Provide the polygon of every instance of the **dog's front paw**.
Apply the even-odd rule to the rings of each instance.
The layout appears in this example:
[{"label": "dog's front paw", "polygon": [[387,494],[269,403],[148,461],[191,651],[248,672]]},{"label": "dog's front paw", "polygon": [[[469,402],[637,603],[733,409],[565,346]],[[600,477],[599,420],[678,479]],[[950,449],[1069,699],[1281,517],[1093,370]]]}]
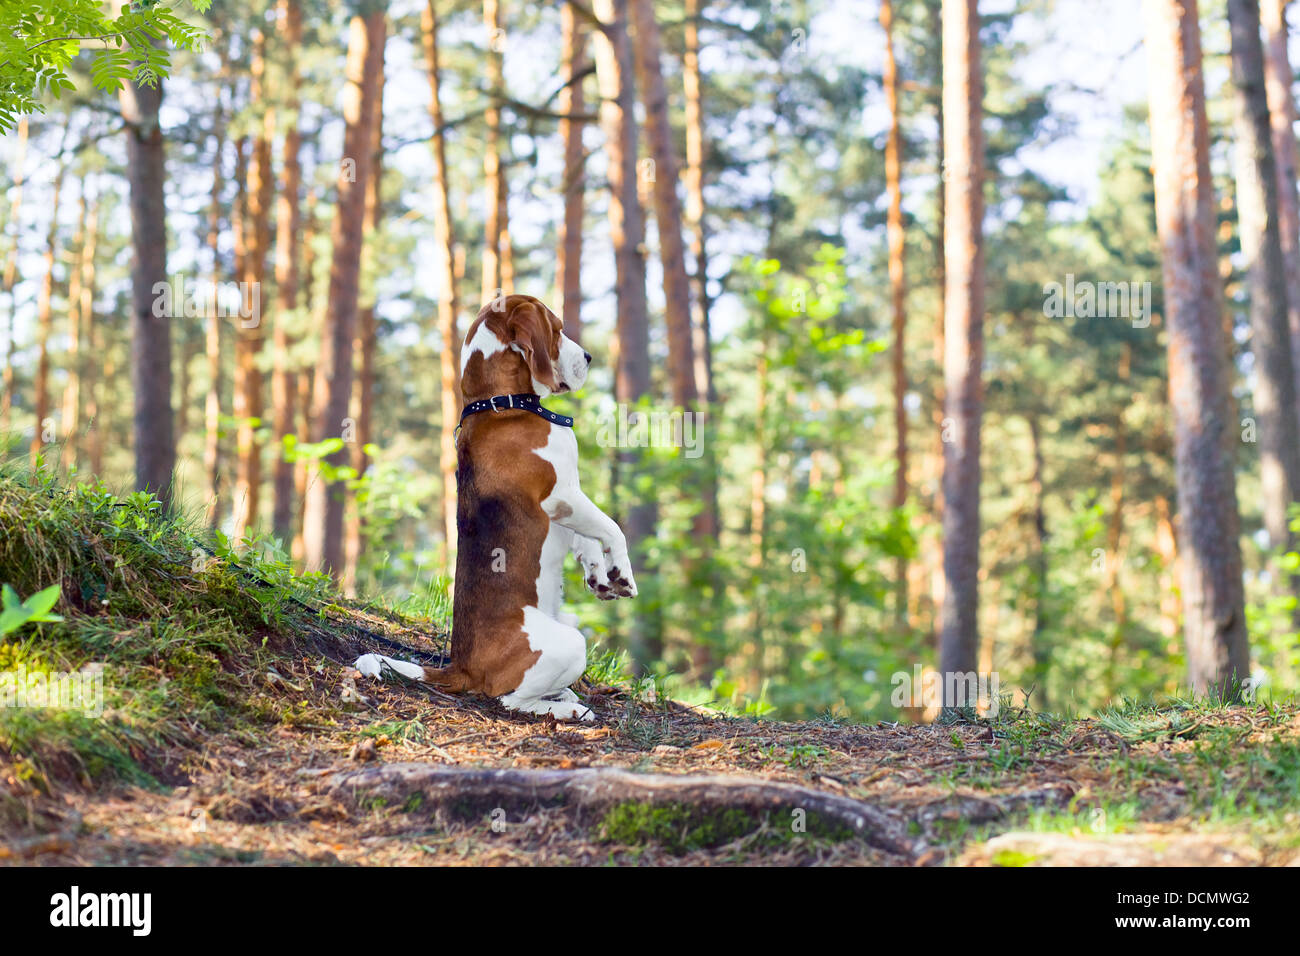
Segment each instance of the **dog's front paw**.
[{"label": "dog's front paw", "polygon": [[583,569],[585,584],[589,590],[603,600],[611,600],[618,596],[611,585],[606,556],[597,540],[581,535],[575,535],[572,550]]},{"label": "dog's front paw", "polygon": [[630,565],[630,561],[625,554],[617,558],[607,555],[609,588],[611,592],[610,597],[635,597],[638,592]]}]

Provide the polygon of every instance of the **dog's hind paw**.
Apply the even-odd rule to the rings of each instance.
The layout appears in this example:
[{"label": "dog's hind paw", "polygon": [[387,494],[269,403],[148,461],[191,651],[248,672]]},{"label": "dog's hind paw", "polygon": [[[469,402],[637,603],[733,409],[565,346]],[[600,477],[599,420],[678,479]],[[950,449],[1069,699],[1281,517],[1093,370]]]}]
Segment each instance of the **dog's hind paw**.
[{"label": "dog's hind paw", "polygon": [[[560,700],[546,699],[520,699],[514,694],[505,695],[499,699],[501,703],[512,710],[539,715],[549,715],[560,721],[595,721],[595,714],[591,709],[577,699],[577,695],[565,689],[551,696],[565,698]],[[567,700],[571,696],[574,700]]]}]

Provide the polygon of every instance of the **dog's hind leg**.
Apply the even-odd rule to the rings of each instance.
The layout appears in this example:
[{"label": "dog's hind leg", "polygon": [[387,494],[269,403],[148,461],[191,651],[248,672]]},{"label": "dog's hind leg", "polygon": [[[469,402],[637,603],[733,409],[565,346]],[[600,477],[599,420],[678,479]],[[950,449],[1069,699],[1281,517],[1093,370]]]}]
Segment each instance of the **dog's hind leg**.
[{"label": "dog's hind leg", "polygon": [[593,720],[594,715],[569,688],[584,672],[586,665],[586,641],[576,628],[547,616],[534,607],[525,610],[524,632],[533,651],[540,652],[540,656],[528,669],[515,690],[498,698],[503,705],[514,710],[538,714],[549,714],[560,720]]}]

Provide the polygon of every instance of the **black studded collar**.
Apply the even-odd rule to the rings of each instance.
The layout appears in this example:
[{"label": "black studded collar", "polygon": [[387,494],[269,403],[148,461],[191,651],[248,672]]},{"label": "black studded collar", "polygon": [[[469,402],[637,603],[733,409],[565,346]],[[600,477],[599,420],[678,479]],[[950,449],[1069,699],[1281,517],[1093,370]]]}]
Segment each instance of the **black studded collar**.
[{"label": "black studded collar", "polygon": [[573,427],[574,419],[549,410],[540,404],[541,400],[538,395],[532,393],[499,395],[466,404],[461,414],[458,429],[469,415],[490,410],[497,412],[515,409],[529,411],[550,422],[566,427]]}]

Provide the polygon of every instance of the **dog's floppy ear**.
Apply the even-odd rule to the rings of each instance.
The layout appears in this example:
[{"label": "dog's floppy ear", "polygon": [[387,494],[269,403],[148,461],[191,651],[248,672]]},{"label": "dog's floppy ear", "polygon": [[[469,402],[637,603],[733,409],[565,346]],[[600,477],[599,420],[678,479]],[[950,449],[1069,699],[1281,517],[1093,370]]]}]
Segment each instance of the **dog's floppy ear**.
[{"label": "dog's floppy ear", "polygon": [[553,391],[559,389],[550,352],[554,333],[549,322],[536,303],[525,301],[514,307],[508,318],[507,327],[511,342],[524,356],[530,368],[532,377]]}]

